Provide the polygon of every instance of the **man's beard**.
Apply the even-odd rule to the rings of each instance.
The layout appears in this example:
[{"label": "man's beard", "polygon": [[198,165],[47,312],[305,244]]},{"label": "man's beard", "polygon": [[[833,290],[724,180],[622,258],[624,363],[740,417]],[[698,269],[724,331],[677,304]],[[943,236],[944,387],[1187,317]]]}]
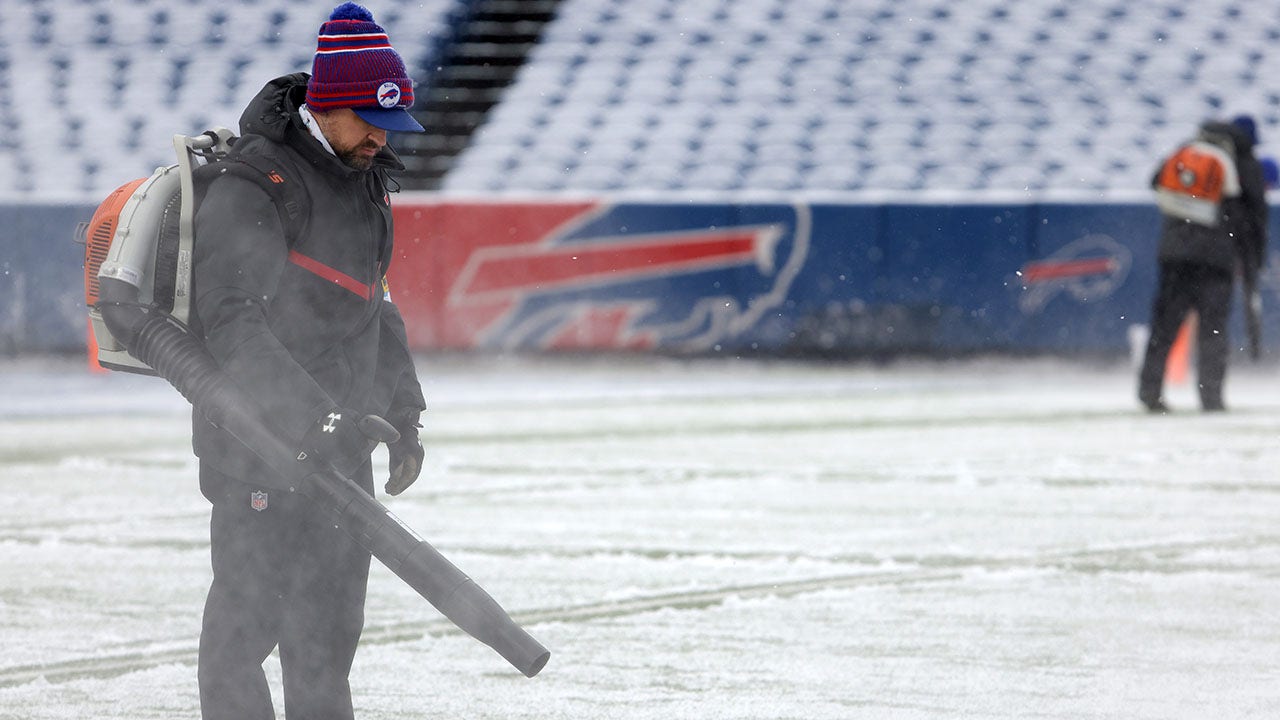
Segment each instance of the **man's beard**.
[{"label": "man's beard", "polygon": [[367,149],[371,149],[375,150],[375,155],[378,148],[376,145],[368,144],[362,144],[348,150],[338,153],[339,159],[349,167],[362,171],[367,171],[372,167],[373,161],[373,156],[364,155],[361,151]]},{"label": "man's beard", "polygon": [[358,148],[340,154],[339,159],[347,166],[360,171],[368,171],[372,166],[373,162],[373,158],[361,154]]}]

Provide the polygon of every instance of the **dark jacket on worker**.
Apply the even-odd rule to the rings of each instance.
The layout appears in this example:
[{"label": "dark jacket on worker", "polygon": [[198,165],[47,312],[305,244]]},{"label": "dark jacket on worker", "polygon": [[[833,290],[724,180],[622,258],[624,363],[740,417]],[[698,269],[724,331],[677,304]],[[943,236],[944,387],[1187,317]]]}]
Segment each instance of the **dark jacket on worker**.
[{"label": "dark jacket on worker", "polygon": [[[1157,259],[1162,263],[1188,263],[1212,267],[1232,274],[1239,265],[1246,272],[1256,272],[1265,259],[1268,209],[1265,194],[1266,188],[1261,165],[1254,155],[1253,138],[1232,123],[1206,122],[1201,127],[1202,132],[1224,135],[1231,139],[1242,193],[1238,197],[1224,198],[1221,207],[1221,220],[1217,226],[1211,227],[1180,218],[1164,216]],[[1153,187],[1160,172],[1159,167],[1152,181]]]},{"label": "dark jacket on worker", "polygon": [[[413,416],[425,406],[407,345],[403,321],[386,291],[385,276],[393,254],[392,223],[386,172],[404,168],[389,147],[383,147],[370,171],[355,170],[324,149],[303,124],[297,110],[305,98],[307,75],[300,73],[274,79],[251,101],[240,120],[241,137],[227,161],[203,167],[197,174],[198,209],[195,218],[193,326],[220,367],[258,406],[274,432],[295,447],[318,420],[336,407],[363,414]],[[225,431],[213,425],[197,412],[192,419],[194,452],[222,474],[271,487],[278,481],[265,464]],[[224,171],[236,158],[253,160],[249,175]],[[275,186],[289,186],[291,196],[268,191]]]}]

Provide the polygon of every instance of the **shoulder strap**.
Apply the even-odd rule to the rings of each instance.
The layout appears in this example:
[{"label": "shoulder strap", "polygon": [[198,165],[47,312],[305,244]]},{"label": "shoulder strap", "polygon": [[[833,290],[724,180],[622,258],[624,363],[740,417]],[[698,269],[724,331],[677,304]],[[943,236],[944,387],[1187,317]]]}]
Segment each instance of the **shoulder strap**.
[{"label": "shoulder strap", "polygon": [[281,224],[285,232],[287,243],[291,248],[300,235],[305,220],[308,198],[305,188],[293,176],[292,170],[268,157],[256,155],[233,155],[197,169],[195,174],[206,184],[221,175],[230,174],[252,182],[262,188],[271,198],[279,214]]}]

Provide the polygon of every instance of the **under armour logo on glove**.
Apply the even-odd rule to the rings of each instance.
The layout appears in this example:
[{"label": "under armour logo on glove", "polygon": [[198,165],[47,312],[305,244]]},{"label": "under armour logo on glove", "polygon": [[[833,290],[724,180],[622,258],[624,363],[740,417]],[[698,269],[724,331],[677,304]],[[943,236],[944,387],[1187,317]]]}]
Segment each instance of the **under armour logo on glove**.
[{"label": "under armour logo on glove", "polygon": [[399,440],[400,433],[383,418],[372,415],[365,415],[339,408],[320,416],[312,425],[302,440],[297,459],[302,462],[315,458],[329,463],[344,476],[349,477],[369,460],[374,447],[381,442],[390,443]]}]

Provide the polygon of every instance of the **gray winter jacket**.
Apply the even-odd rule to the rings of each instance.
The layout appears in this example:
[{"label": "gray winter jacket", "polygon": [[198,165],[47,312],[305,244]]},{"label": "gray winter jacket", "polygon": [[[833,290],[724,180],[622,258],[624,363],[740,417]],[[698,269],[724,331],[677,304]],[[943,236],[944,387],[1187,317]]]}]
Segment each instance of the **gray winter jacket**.
[{"label": "gray winter jacket", "polygon": [[[305,95],[307,75],[300,73],[272,80],[247,107],[240,120],[241,137],[227,162],[253,158],[252,167],[280,185],[291,183],[292,198],[284,212],[264,185],[211,164],[198,172],[195,226],[193,327],[224,372],[250,397],[284,440],[297,443],[321,417],[336,408],[394,418],[400,423],[415,421],[425,405],[405,336],[404,322],[385,291],[385,276],[393,254],[392,221],[385,172],[403,167],[390,148],[383,148],[370,171],[353,170],[324,149],[303,126],[297,111]],[[265,465],[234,438],[196,413],[193,419],[194,452],[222,474],[271,487],[274,479]]]}]

